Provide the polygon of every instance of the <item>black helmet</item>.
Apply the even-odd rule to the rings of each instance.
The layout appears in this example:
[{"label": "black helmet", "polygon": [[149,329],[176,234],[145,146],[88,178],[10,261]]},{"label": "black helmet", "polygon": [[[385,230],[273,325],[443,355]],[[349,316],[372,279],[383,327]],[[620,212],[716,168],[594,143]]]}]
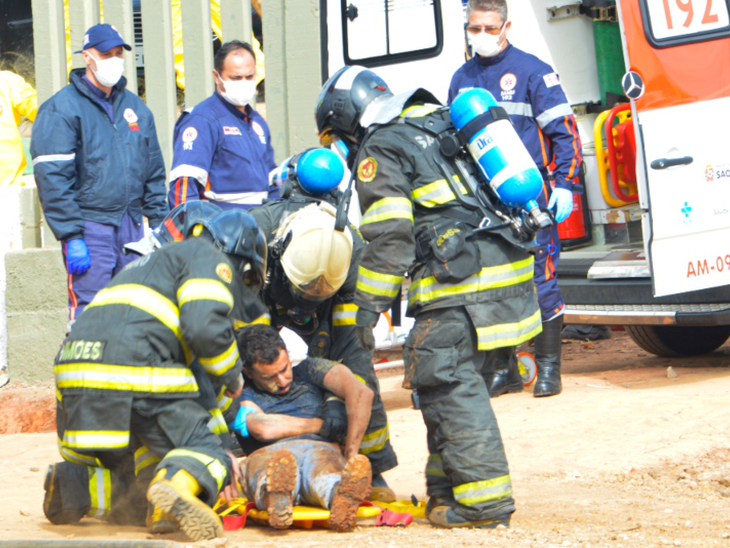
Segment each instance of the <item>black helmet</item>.
[{"label": "black helmet", "polygon": [[190,236],[195,226],[201,224],[207,227],[207,223],[222,212],[220,207],[211,202],[203,200],[195,200],[182,203],[169,212],[161,224],[159,229],[155,233],[155,237],[163,244],[174,241],[180,241]]},{"label": "black helmet", "polygon": [[384,80],[375,73],[360,66],[345,66],[330,77],[323,87],[318,97],[315,112],[315,116],[317,127],[320,137],[328,130],[332,130],[358,142],[363,134],[363,128],[359,125],[360,118],[367,106],[375,99],[382,96],[393,96]]},{"label": "black helmet", "polygon": [[[203,220],[199,223],[205,227],[217,247],[228,256],[239,275],[248,286],[255,290],[260,289],[265,279],[267,258],[267,246],[264,234],[251,215],[239,209],[222,210],[215,218]],[[192,235],[197,235],[194,229]]]}]

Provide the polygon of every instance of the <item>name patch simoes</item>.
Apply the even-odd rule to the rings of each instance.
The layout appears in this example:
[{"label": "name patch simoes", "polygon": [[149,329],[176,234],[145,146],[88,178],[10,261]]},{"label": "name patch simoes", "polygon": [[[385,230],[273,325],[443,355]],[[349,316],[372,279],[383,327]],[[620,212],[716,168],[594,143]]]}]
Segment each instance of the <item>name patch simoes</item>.
[{"label": "name patch simoes", "polygon": [[102,341],[73,340],[64,343],[60,352],[58,360],[59,363],[77,361],[87,361],[100,362],[103,356],[103,352],[106,342]]}]

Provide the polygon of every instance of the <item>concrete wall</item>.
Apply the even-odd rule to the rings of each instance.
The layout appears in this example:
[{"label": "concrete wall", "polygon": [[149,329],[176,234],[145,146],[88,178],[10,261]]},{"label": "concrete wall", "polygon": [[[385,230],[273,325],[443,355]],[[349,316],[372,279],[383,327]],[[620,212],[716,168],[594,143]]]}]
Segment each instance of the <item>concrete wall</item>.
[{"label": "concrete wall", "polygon": [[66,277],[60,251],[56,249],[29,249],[9,252],[5,255],[5,267],[7,278],[6,304],[8,341],[7,355],[9,375],[12,381],[20,380],[28,382],[53,379],[52,363],[66,332],[68,317],[66,290]]},{"label": "concrete wall", "polygon": [[[66,329],[68,312],[66,300],[65,277],[59,245],[52,236],[45,233],[41,210],[36,189],[32,183],[32,177],[25,177],[26,185],[0,188],[0,369],[7,366],[11,380],[33,381],[52,378],[51,364]],[[53,247],[39,250],[45,237]]]}]

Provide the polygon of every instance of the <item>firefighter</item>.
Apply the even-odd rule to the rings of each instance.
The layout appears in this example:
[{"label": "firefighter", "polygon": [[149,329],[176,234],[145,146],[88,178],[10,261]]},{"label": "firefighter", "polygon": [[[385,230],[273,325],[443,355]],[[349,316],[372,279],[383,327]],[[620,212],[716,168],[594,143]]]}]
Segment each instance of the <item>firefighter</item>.
[{"label": "firefighter", "polygon": [[[374,392],[371,418],[360,447],[360,453],[369,457],[373,473],[373,489],[369,499],[387,502],[395,501],[395,495],[381,474],[397,466],[397,458],[390,442],[387,418],[379,390],[379,384],[372,364],[373,348],[364,347],[358,338],[354,322],[358,307],[354,302],[358,262],[365,244],[357,229],[350,225],[339,231],[335,229],[335,206],[340,197],[337,191],[319,187],[316,196],[295,183],[294,190],[283,190],[285,198],[251,210],[251,214],[267,236],[269,244],[269,275],[264,295],[271,316],[261,320],[279,329],[286,327],[298,334],[308,345],[308,356],[342,362]],[[330,416],[323,436],[336,439],[346,433],[347,425],[343,402],[333,397],[325,404],[325,414]],[[341,160],[329,150],[328,154],[316,152],[319,158],[330,158],[321,173],[339,170],[334,184],[339,183],[344,171]],[[307,176],[299,165],[299,178]]]},{"label": "firefighter", "polygon": [[406,368],[404,387],[418,389],[430,453],[426,469],[429,521],[438,527],[492,527],[509,522],[514,506],[510,477],[502,440],[481,372],[496,350],[527,340],[540,331],[540,315],[532,280],[533,257],[497,234],[467,237],[483,216],[462,207],[455,192],[467,196],[471,192],[463,183],[453,161],[441,151],[439,136],[429,128],[450,126],[449,114],[428,91],[420,90],[393,96],[384,80],[363,67],[344,67],[326,82],[318,98],[315,115],[322,145],[340,139],[349,149],[350,168],[354,170],[363,218],[359,229],[368,243],[360,257],[354,302],[357,306],[356,327],[365,347],[373,348],[372,328],[400,290],[406,271],[411,281],[408,296],[408,315],[416,319],[403,351]]},{"label": "firefighter", "polygon": [[18,183],[26,167],[26,161],[21,136],[17,128],[22,116],[27,117],[31,122],[35,120],[38,108],[36,90],[19,75],[9,71],[0,71],[0,187]]},{"label": "firefighter", "polygon": [[[196,357],[206,374],[223,386],[228,399],[238,397],[242,389],[241,365],[229,315],[241,301],[256,302],[255,292],[265,276],[265,240],[252,218],[242,211],[232,210],[203,221],[192,230],[193,237],[164,247],[133,262],[100,291],[76,323],[57,356],[54,369],[59,396],[57,422],[60,452],[66,461],[94,467],[95,473],[88,483],[100,486],[113,475],[117,478],[130,475],[130,452],[135,452],[135,468],[150,460],[160,459],[146,494],[150,503],[173,518],[190,538],[196,541],[222,535],[220,520],[210,507],[222,491],[241,475],[236,460],[207,424],[212,420],[208,410],[196,401],[200,390],[191,364]],[[46,502],[54,498],[47,492],[63,489],[52,467],[46,482]],[[98,506],[100,491],[92,492],[90,504]]]},{"label": "firefighter", "polygon": [[[449,103],[463,90],[472,87],[481,87],[490,91],[510,116],[519,135],[546,181],[537,202],[543,207],[554,208],[556,224],[537,233],[537,241],[540,246],[535,259],[535,277],[544,330],[535,340],[535,355],[538,372],[533,394],[537,397],[553,396],[561,393],[561,334],[565,304],[558,285],[556,274],[560,253],[560,240],[556,226],[569,216],[573,208],[572,181],[577,176],[582,162],[581,144],[572,110],[561,87],[559,77],[551,67],[536,57],[514,47],[507,39],[510,25],[506,0],[470,0],[467,5],[466,32],[475,55],[454,73],[449,90]],[[510,367],[497,369],[491,381],[490,394],[495,397],[506,392],[520,391],[524,386],[514,357]],[[554,179],[554,188],[548,183]]]}]

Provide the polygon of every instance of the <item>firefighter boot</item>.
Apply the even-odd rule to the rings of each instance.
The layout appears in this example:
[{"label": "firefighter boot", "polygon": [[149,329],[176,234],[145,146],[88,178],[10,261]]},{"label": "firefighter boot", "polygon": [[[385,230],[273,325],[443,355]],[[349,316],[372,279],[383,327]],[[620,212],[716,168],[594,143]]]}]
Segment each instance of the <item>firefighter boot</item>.
[{"label": "firefighter boot", "polygon": [[363,455],[355,455],[348,460],[342,473],[341,480],[336,489],[330,507],[329,525],[333,530],[344,531],[351,529],[355,524],[358,508],[371,488],[371,466],[367,457]]},{"label": "firefighter boot", "polygon": [[[58,463],[50,465],[45,479],[44,486],[45,493],[43,504],[43,510],[45,515],[50,522],[56,525],[78,523],[84,516],[86,512],[82,507],[84,503],[79,499],[76,506],[72,508],[68,496],[64,506],[62,494],[62,483],[61,476],[67,473],[72,465],[65,462]],[[79,485],[83,482],[79,481],[73,483]],[[78,497],[71,497],[74,501]],[[88,510],[88,503],[85,508]]]},{"label": "firefighter boot", "polygon": [[285,529],[293,525],[293,499],[297,481],[298,468],[296,459],[291,451],[287,449],[280,449],[274,452],[267,465],[264,501],[269,518],[269,525],[276,529]]},{"label": "firefighter boot", "polygon": [[427,518],[432,525],[445,528],[458,528],[467,527],[492,529],[501,525],[508,528],[510,523],[511,512],[500,515],[487,519],[471,519],[463,517],[456,512],[453,504],[446,504],[435,507],[431,512],[427,514]]},{"label": "firefighter boot", "polygon": [[372,488],[367,500],[374,502],[379,502],[390,503],[395,502],[396,497],[394,492],[388,485],[382,474],[379,473],[372,476]]},{"label": "firefighter boot", "polygon": [[152,534],[166,534],[176,532],[179,528],[178,523],[173,515],[162,511],[161,509],[149,503],[148,504],[146,523],[147,527]]},{"label": "firefighter boot", "polygon": [[542,323],[543,331],[534,339],[535,358],[538,372],[533,395],[537,397],[551,396],[560,394],[562,390],[561,377],[561,334],[563,323],[563,316],[561,315]]},{"label": "firefighter boot", "polygon": [[196,496],[204,490],[193,476],[183,469],[167,469],[163,468],[157,474],[151,483],[147,493],[148,501],[161,511],[172,515],[189,538],[195,541],[212,539],[223,535],[223,528],[219,517],[210,507]]},{"label": "firefighter boot", "polygon": [[496,350],[499,354],[495,368],[494,374],[489,385],[489,393],[491,398],[495,398],[506,393],[514,393],[524,391],[524,384],[521,377],[514,348],[508,347]]}]

